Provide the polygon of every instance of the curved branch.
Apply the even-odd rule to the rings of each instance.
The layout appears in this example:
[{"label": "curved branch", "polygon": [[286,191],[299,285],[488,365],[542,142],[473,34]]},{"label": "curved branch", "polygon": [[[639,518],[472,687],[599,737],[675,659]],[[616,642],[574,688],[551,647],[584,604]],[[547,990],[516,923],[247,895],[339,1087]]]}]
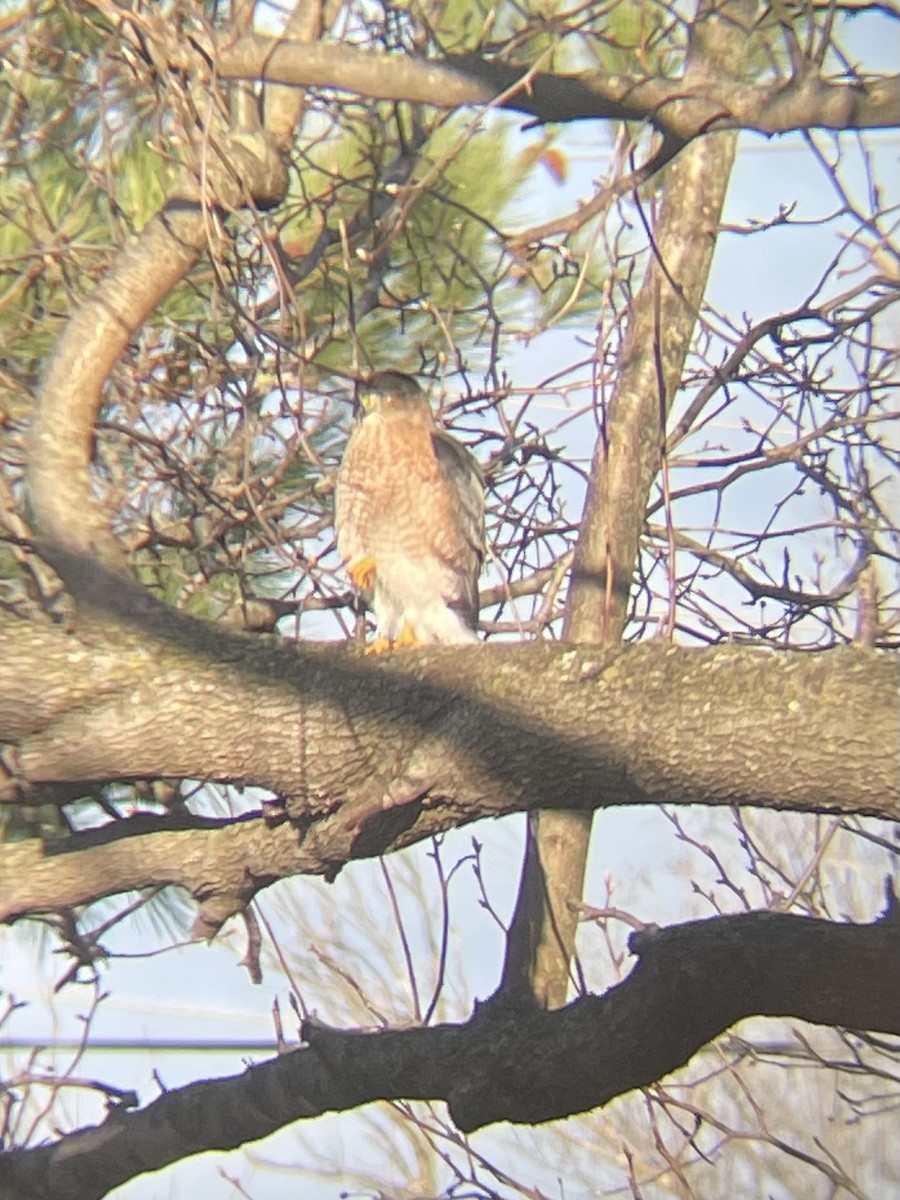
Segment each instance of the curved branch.
[{"label": "curved branch", "polygon": [[208,1149],[229,1149],[260,1138],[289,1123],[381,1099],[446,1100],[458,1128],[469,1132],[499,1120],[533,1124],[593,1109],[630,1090],[651,1084],[682,1065],[737,1021],[750,1016],[784,1017],[900,1035],[900,920],[894,903],[881,919],[869,925],[842,924],[768,912],[716,918],[633,934],[629,945],[640,961],[626,980],[601,996],[588,996],[554,1012],[487,1003],[466,1024],[374,1032],[340,1031],[309,1024],[303,1030],[305,1046],[228,1078],[200,1081],[164,1094],[139,1111],[115,1110],[102,1125],[73,1132],[54,1144],[0,1155],[0,1190],[21,1200],[97,1200],[127,1179]]},{"label": "curved branch", "polygon": [[95,426],[102,402],[104,385],[132,336],[197,261],[209,234],[210,213],[204,206],[222,203],[233,209],[253,197],[260,207],[269,206],[283,195],[287,185],[286,169],[276,150],[259,131],[255,136],[223,134],[215,144],[203,186],[184,184],[192,199],[172,198],[135,238],[122,247],[108,273],[72,315],[50,361],[36,407],[29,456],[29,479],[40,531],[53,551],[94,559],[115,571],[121,570],[121,547],[109,529],[108,516],[93,487],[91,467]]},{"label": "curved branch", "polygon": [[121,551],[109,530],[107,517],[91,485],[94,428],[102,401],[102,388],[132,335],[196,261],[205,238],[204,216],[197,205],[176,204],[166,208],[148,223],[140,235],[121,250],[111,271],[72,315],[50,362],[35,412],[29,459],[29,476],[39,527],[51,544],[70,553],[96,557],[113,568],[119,564]]}]

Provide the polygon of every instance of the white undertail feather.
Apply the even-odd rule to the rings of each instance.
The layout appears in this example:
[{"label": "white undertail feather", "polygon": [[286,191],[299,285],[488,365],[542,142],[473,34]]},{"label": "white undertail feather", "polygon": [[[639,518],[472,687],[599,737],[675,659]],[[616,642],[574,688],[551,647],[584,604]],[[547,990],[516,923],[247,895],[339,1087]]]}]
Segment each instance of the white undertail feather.
[{"label": "white undertail feather", "polygon": [[407,559],[401,560],[385,554],[378,565],[372,603],[377,621],[377,635],[391,641],[397,641],[406,625],[417,643],[468,644],[478,640],[475,631],[467,625],[460,612],[451,606],[451,602],[462,603],[465,597],[460,594],[459,578],[449,569],[435,570],[434,563],[420,563]]}]

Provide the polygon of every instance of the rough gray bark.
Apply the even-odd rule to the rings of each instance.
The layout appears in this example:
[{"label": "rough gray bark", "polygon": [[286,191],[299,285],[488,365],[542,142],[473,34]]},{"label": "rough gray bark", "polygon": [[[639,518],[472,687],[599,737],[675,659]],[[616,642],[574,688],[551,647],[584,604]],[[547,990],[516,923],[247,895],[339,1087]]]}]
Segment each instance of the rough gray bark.
[{"label": "rough gray bark", "polygon": [[49,849],[30,843],[4,847],[0,868],[0,913],[5,919],[153,883],[178,882],[212,907],[213,926],[222,896],[234,899],[232,910],[273,879],[297,872],[332,874],[351,858],[376,854],[479,818],[547,806],[589,811],[601,806],[648,803],[745,805],[898,817],[897,658],[850,648],[819,656],[730,647],[698,651],[656,643],[621,650],[544,644],[420,650],[373,661],[337,645],[292,645],[218,630],[157,609],[144,624],[77,631],[0,620],[0,738],[16,747],[5,785],[5,798],[45,802],[55,785],[142,778],[203,778],[268,787],[282,800],[294,826],[271,828],[261,820],[176,831],[171,824],[141,828],[139,854],[133,836],[105,846],[86,833]]}]

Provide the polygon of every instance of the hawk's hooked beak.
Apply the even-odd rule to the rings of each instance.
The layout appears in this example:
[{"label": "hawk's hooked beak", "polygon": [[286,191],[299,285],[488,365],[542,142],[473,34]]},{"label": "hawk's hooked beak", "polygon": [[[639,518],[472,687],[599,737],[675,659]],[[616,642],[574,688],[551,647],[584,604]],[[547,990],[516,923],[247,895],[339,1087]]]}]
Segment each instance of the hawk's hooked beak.
[{"label": "hawk's hooked beak", "polygon": [[357,402],[359,410],[364,414],[369,412],[375,407],[378,395],[370,386],[366,385],[359,391]]}]

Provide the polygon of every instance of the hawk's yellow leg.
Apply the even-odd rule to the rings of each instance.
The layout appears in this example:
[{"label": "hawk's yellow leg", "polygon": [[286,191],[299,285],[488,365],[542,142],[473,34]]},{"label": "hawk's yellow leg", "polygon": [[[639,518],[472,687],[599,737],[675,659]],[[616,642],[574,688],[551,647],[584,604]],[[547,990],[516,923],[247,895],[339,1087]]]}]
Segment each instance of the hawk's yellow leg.
[{"label": "hawk's yellow leg", "polygon": [[405,621],[395,644],[396,648],[413,648],[421,645],[417,638],[415,633],[411,626]]},{"label": "hawk's yellow leg", "polygon": [[347,569],[351,582],[356,589],[362,592],[371,591],[374,586],[376,573],[376,565],[373,556],[365,556],[354,563],[350,564]]}]

